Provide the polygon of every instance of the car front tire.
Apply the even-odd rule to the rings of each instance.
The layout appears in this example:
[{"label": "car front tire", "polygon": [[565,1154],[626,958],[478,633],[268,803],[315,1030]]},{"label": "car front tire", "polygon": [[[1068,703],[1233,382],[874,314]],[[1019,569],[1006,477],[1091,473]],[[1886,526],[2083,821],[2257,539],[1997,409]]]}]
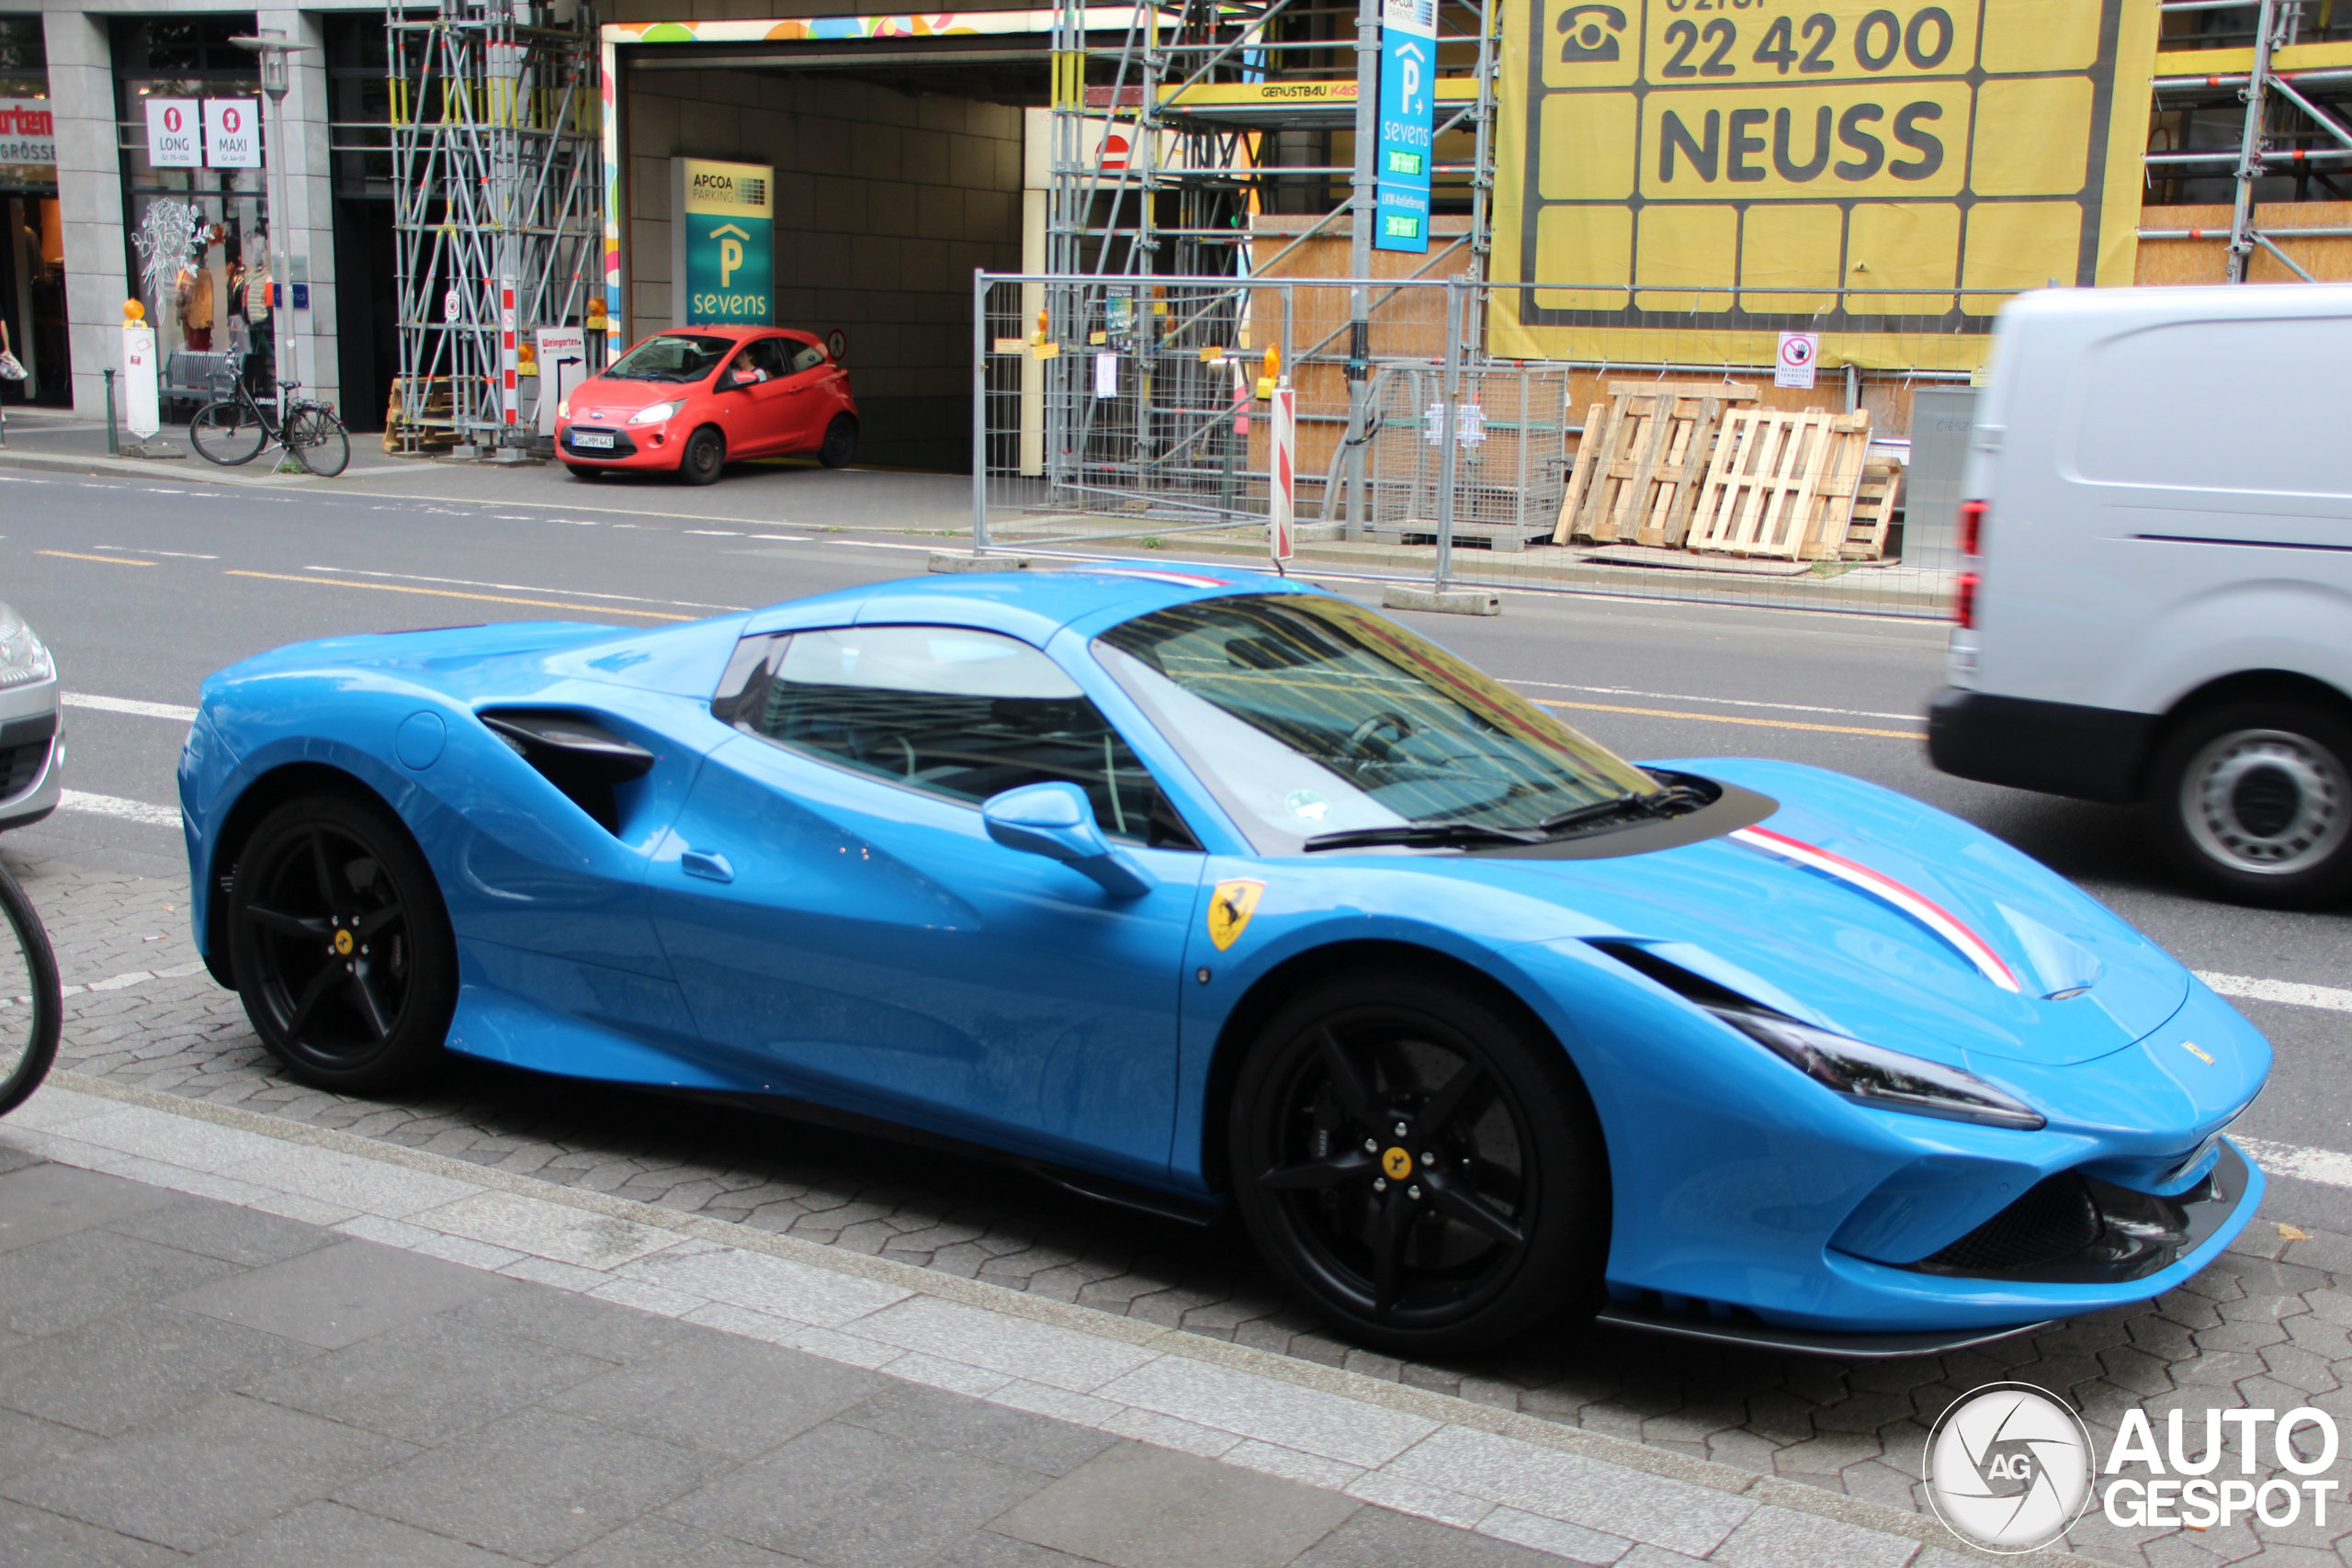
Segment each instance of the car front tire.
[{"label": "car front tire", "polygon": [[725,442],[718,429],[707,426],[695,431],[688,440],[682,456],[678,471],[681,479],[689,485],[706,486],[715,482],[721,477],[725,461]]},{"label": "car front tire", "polygon": [[1552,1313],[1597,1303],[1607,1249],[1609,1204],[1604,1145],[1590,1102],[1564,1051],[1535,1021],[1446,976],[1362,971],[1324,982],[1294,998],[1267,1023],[1241,1069],[1228,1113],[1229,1190],[1259,1250],[1289,1287],[1350,1338],[1404,1357],[1448,1357],[1496,1346]]},{"label": "car front tire", "polygon": [[411,1082],[438,1065],[458,995],[457,953],[447,915],[430,867],[399,819],[382,806],[336,793],[302,795],[275,809],[260,823],[239,854],[229,897],[232,964],[248,1017],[265,1044],[292,1077],[312,1086],[343,1093],[370,1093]]},{"label": "car front tire", "polygon": [[2192,714],[2172,729],[2157,750],[2148,794],[2159,841],[2173,867],[2204,892],[2234,901],[2275,908],[2305,908],[2339,900],[2352,888],[2352,727],[2343,716],[2318,703],[2280,697],[2236,701]]}]

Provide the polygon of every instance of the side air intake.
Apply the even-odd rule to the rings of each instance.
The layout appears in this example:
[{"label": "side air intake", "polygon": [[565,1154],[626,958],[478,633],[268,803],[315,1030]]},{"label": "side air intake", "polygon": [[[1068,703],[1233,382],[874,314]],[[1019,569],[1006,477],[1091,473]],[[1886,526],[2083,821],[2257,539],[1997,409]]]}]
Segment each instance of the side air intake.
[{"label": "side air intake", "polygon": [[619,817],[614,787],[649,773],[655,761],[654,753],[576,714],[552,710],[505,709],[481,713],[481,721],[606,831],[618,835]]}]

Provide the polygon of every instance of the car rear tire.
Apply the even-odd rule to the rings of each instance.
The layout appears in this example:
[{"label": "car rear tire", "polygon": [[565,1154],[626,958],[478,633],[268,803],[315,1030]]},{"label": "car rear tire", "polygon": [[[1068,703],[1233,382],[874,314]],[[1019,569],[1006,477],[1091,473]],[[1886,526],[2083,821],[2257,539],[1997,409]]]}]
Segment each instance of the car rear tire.
[{"label": "car rear tire", "polygon": [[1598,1302],[1609,1236],[1609,1203],[1604,1144],[1588,1096],[1563,1050],[1536,1024],[1462,983],[1405,972],[1361,971],[1328,980],[1294,998],[1262,1030],[1240,1072],[1228,1112],[1229,1190],[1261,1254],[1293,1290],[1350,1338],[1396,1354],[1424,1359],[1494,1347],[1550,1314]]},{"label": "car rear tire", "polygon": [[725,439],[716,428],[706,426],[695,431],[688,440],[683,452],[678,471],[680,479],[689,485],[705,486],[716,482],[722,475],[725,460]]},{"label": "car rear tire", "polygon": [[857,429],[856,421],[845,414],[835,416],[829,425],[818,455],[820,463],[824,468],[838,469],[845,467],[853,460],[856,447]]},{"label": "car rear tire", "polygon": [[2241,700],[2191,714],[2166,735],[2156,752],[2148,795],[2159,840],[2174,868],[2203,891],[2233,901],[2276,908],[2304,908],[2341,899],[2352,887],[2352,724],[2324,705],[2290,697]]},{"label": "car rear tire", "polygon": [[297,797],[268,814],[239,854],[230,894],[229,932],[233,970],[248,1017],[265,1044],[292,1077],[313,1086],[344,1093],[369,1093],[414,1080],[438,1064],[458,995],[457,954],[447,912],[430,867],[401,822],[385,807],[342,794],[322,793]]}]

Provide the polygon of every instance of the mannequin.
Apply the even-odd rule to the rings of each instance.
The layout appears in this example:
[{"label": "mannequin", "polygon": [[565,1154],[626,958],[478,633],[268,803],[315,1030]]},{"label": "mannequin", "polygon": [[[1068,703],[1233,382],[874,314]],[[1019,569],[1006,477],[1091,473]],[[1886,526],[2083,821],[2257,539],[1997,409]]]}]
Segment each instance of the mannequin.
[{"label": "mannequin", "polygon": [[205,231],[193,263],[182,268],[177,278],[179,303],[185,346],[191,351],[208,352],[211,349],[216,310],[215,286],[209,253],[221,243],[221,231],[217,224]]}]

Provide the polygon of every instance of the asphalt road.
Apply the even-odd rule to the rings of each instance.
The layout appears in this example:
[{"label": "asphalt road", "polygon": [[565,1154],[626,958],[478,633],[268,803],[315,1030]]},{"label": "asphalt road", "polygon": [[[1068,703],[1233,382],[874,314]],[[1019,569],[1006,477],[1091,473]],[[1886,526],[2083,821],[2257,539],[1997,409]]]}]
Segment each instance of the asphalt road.
[{"label": "asphalt road", "polygon": [[[71,694],[117,704],[69,707],[69,789],[175,811],[174,770],[183,728],[171,710],[193,704],[205,673],[257,651],[305,637],[500,619],[569,618],[647,626],[921,571],[936,540],[926,532],[881,532],[904,476],[793,470],[731,475],[721,491],[734,518],[769,509],[797,520],[770,525],[664,513],[685,498],[673,487],[581,486],[548,471],[492,474],[500,500],[395,500],[358,487],[322,494],[0,471],[0,591],[51,644]],[[1939,774],[1916,739],[1924,701],[1942,677],[1944,627],[1916,620],[1518,592],[1498,618],[1416,615],[1417,625],[1621,751],[1643,760],[1747,754],[1809,762],[1867,777],[1976,822],[2065,874],[2199,972],[2352,989],[2352,912],[2276,914],[2205,903],[2171,886],[2132,812],[2041,797]],[[2321,1009],[2245,1002],[2279,1052],[2272,1086],[2240,1129],[2279,1144],[2352,1154],[2352,1086],[2337,1068],[2346,1015]],[[178,863],[176,829],[77,804],[10,841],[17,855],[101,852],[153,874]],[[2289,1179],[2266,1211],[2286,1221],[2352,1231],[2352,1189]],[[1376,586],[1335,581],[1340,590],[1375,599]],[[435,469],[432,490],[463,489]]]}]

